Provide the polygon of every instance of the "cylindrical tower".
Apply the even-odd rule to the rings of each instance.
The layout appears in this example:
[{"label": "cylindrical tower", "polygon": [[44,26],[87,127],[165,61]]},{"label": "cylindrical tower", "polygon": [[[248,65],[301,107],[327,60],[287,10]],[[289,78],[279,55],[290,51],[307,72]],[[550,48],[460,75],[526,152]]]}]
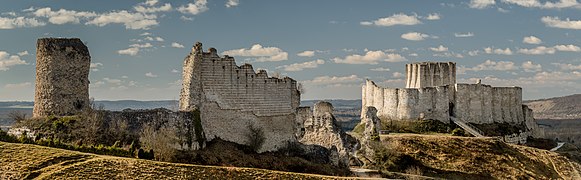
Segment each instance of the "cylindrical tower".
[{"label": "cylindrical tower", "polygon": [[78,114],[89,107],[89,87],[90,55],[88,49],[79,38],[40,38],[37,42],[36,78],[33,117],[39,117],[51,115],[61,116]]},{"label": "cylindrical tower", "polygon": [[412,63],[406,65],[407,77],[406,83],[406,88],[415,88],[432,87],[439,86],[454,85],[456,82],[456,70],[454,62],[420,62],[418,63]]}]

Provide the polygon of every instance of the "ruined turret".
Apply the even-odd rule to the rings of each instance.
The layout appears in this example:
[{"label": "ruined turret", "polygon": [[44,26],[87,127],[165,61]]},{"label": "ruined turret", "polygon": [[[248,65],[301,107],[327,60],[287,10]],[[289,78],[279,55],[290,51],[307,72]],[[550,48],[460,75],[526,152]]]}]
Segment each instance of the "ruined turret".
[{"label": "ruined turret", "polygon": [[39,117],[51,115],[60,116],[78,114],[89,107],[89,87],[90,55],[88,49],[79,38],[42,38],[37,41],[36,77],[35,88],[35,95],[33,117]]}]

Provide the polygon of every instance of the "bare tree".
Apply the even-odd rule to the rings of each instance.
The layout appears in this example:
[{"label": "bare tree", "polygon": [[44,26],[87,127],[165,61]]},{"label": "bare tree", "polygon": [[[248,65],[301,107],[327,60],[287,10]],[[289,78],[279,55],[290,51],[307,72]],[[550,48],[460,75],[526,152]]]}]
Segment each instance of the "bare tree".
[{"label": "bare tree", "polygon": [[162,125],[158,130],[152,124],[146,124],[143,128],[140,134],[140,141],[144,149],[153,149],[155,159],[161,161],[165,161],[169,162],[174,161],[177,150],[175,146],[177,142],[176,135],[174,129],[166,125]]},{"label": "bare tree", "polygon": [[8,116],[9,118],[14,120],[17,123],[19,123],[23,121],[24,120],[26,120],[26,113],[16,110],[12,111],[8,114]]}]

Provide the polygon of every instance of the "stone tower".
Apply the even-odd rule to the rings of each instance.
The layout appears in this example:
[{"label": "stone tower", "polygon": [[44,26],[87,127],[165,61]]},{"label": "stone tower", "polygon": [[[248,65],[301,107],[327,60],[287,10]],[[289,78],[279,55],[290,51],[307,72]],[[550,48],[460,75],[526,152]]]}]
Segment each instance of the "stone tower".
[{"label": "stone tower", "polygon": [[430,87],[452,85],[456,84],[456,67],[454,62],[420,62],[418,63],[406,64],[406,77],[407,75],[406,84],[406,88],[417,88]]},{"label": "stone tower", "polygon": [[39,117],[52,115],[61,116],[77,114],[89,107],[89,87],[90,55],[88,49],[79,38],[42,38],[37,41],[36,77],[33,117]]}]

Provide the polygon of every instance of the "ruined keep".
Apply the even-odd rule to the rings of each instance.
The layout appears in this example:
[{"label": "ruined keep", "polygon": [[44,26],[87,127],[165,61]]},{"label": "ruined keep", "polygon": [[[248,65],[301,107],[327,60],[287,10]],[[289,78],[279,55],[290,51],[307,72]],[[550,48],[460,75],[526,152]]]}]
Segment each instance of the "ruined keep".
[{"label": "ruined keep", "polygon": [[406,88],[385,88],[377,86],[372,80],[366,80],[366,84],[362,87],[362,116],[370,105],[377,109],[377,116],[390,120],[407,120],[430,119],[450,123],[452,118],[468,123],[481,124],[499,123],[524,124],[534,137],[542,137],[543,133],[534,120],[531,111],[527,106],[522,104],[522,89],[518,87],[495,87],[479,83],[474,84],[456,83],[455,62],[422,62],[405,65],[407,77]]},{"label": "ruined keep", "polygon": [[33,117],[39,117],[52,115],[61,116],[77,114],[89,107],[89,85],[90,57],[89,50],[79,38],[42,38],[37,41],[36,75]]},{"label": "ruined keep", "polygon": [[200,111],[201,122],[207,141],[217,138],[241,144],[248,144],[245,134],[249,133],[249,126],[263,129],[266,140],[260,151],[269,151],[278,149],[286,145],[287,141],[295,141],[298,127],[297,113],[300,102],[300,94],[297,88],[297,82],[291,78],[286,77],[282,78],[268,77],[266,70],[260,70],[257,74],[249,63],[237,66],[234,58],[228,56],[220,57],[215,48],[209,48],[207,52],[202,51],[202,44],[197,42],[184,60],[183,73],[183,85],[179,101],[181,111],[191,111],[196,109]]}]

